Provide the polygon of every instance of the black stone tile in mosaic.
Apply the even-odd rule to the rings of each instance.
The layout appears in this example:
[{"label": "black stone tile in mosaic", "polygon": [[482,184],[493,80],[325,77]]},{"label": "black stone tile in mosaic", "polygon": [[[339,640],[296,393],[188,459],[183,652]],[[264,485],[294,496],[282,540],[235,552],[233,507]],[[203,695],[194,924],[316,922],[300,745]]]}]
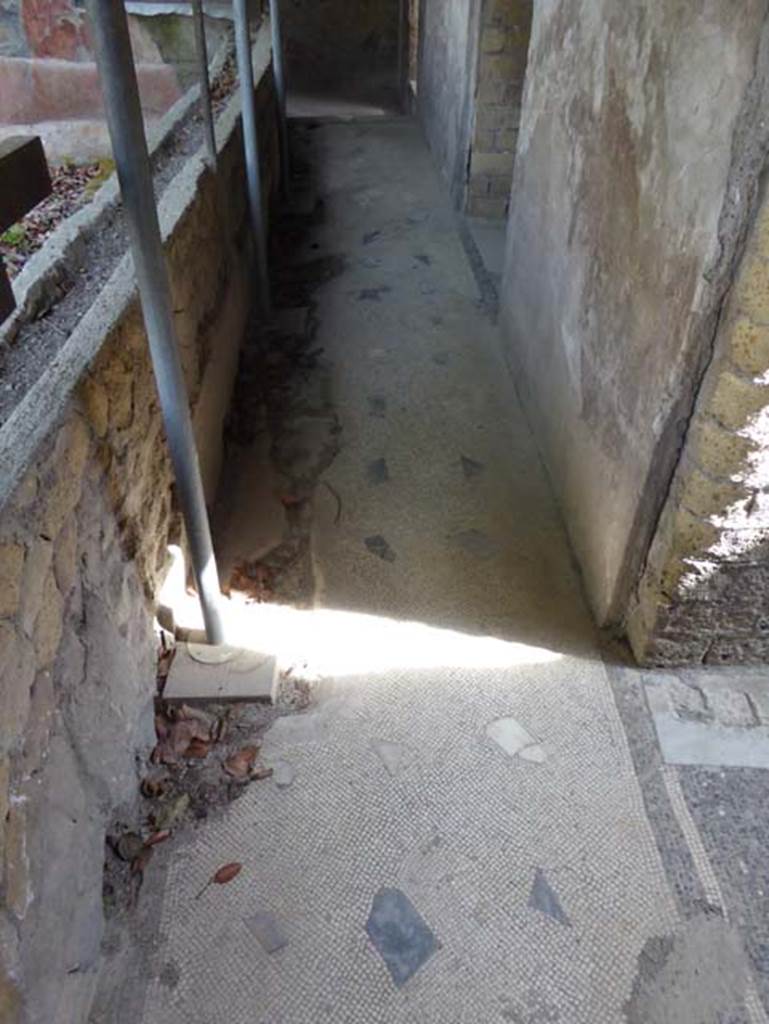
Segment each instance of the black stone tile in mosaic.
[{"label": "black stone tile in mosaic", "polygon": [[537,867],[529,899],[529,907],[545,914],[564,926],[571,926],[571,921],[562,906],[559,897],[548,881],[542,869]]},{"label": "black stone tile in mosaic", "polygon": [[375,895],[366,927],[367,933],[386,965],[395,985],[400,988],[417,972],[439,947],[436,937],[405,894],[397,889],[383,888]]},{"label": "black stone tile in mosaic", "polygon": [[366,476],[368,481],[372,484],[378,485],[388,482],[390,478],[386,460],[383,458],[379,458],[370,462],[367,467]]}]

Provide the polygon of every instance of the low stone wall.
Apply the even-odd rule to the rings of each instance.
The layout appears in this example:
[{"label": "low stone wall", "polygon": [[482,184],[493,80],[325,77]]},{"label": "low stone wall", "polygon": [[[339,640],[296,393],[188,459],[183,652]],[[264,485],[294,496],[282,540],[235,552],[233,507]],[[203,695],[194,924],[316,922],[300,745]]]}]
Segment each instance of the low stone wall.
[{"label": "low stone wall", "polygon": [[475,108],[475,119],[469,167],[466,207],[468,214],[501,220],[506,216],[510,195],[531,27],[533,0],[486,0],[483,8]]},{"label": "low stone wall", "polygon": [[[0,447],[8,448],[10,430],[21,439],[42,429],[33,419],[55,410],[34,453],[4,481],[0,514],[0,895],[0,1017],[4,1024],[82,1024],[87,1018],[98,975],[103,924],[101,892],[105,829],[116,813],[130,814],[137,795],[139,761],[152,745],[155,656],[153,596],[162,577],[168,540],[180,532],[162,426],[130,262],[126,257],[66,343],[57,364],[70,367],[57,381],[49,368],[41,367],[37,391],[51,390],[18,409],[0,431]],[[237,95],[218,121],[221,189],[198,153],[182,169],[161,198],[160,216],[172,281],[174,311],[208,496],[212,498],[221,461],[223,427],[251,296],[251,272]],[[271,193],[276,186],[278,154],[267,25],[255,49],[265,180]]]}]

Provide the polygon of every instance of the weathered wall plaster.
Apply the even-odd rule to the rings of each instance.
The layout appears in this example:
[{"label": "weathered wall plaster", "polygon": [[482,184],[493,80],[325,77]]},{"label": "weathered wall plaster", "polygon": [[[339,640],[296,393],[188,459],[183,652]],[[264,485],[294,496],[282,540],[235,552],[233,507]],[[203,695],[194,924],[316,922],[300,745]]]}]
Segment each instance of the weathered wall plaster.
[{"label": "weathered wall plaster", "polygon": [[400,0],[358,0],[352,7],[348,0],[281,0],[287,80],[290,89],[304,92],[331,93],[339,97],[374,102],[393,101],[400,91],[398,46],[401,40],[399,26],[401,15]]},{"label": "weathered wall plaster", "polygon": [[485,0],[483,6],[477,76],[474,100],[474,118],[466,202],[466,211],[471,215],[502,220],[506,215],[510,196],[531,27],[533,0]]},{"label": "weathered wall plaster", "polygon": [[458,207],[464,206],[465,201],[470,145],[473,127],[473,106],[477,64],[481,3],[464,0],[421,0],[418,69],[418,111],[431,151]]},{"label": "weathered wall plaster", "polygon": [[667,498],[629,619],[629,635],[638,659],[658,663],[693,661],[720,664],[738,661],[769,660],[769,202],[764,194],[760,213],[750,233],[747,249],[719,325],[712,360],[706,372],[670,492]]},{"label": "weathered wall plaster", "polygon": [[638,7],[615,0],[549,0],[535,6],[510,216],[502,302],[507,346],[516,381],[541,443],[595,614],[601,623],[622,622],[673,474],[702,373],[712,353],[715,331],[755,205],[757,186],[766,153],[765,98],[765,48],[758,48],[767,17],[767,0],[746,0],[737,19],[729,6],[710,0],[666,0]]},{"label": "weathered wall plaster", "polygon": [[[133,287],[130,261],[126,257],[109,280],[99,300],[100,337],[92,353],[94,321],[88,314],[67,340],[66,364],[83,368],[74,377],[48,381],[44,367],[37,387],[51,387],[51,400],[22,403],[0,433],[14,432],[17,451],[31,432],[24,417],[48,416],[43,439],[11,483],[4,474],[0,515],[0,992],[2,1024],[85,1023],[99,970],[103,929],[102,882],[105,830],[117,811],[129,815],[137,794],[139,761],[152,744],[155,659],[152,599],[161,578],[169,536],[179,530],[170,471],[143,325]],[[176,323],[208,496],[212,499],[221,457],[223,423],[250,301],[245,185],[236,95],[219,121],[220,169],[224,188],[218,188],[200,153],[187,163],[162,197],[160,215],[172,281]],[[269,50],[256,70],[266,183],[275,191],[278,151]]]}]

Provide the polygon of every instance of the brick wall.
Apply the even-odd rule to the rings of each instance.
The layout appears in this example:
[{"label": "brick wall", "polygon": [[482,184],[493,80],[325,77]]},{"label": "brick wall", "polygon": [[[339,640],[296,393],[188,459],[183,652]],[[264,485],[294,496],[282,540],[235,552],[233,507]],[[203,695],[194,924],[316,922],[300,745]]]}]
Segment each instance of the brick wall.
[{"label": "brick wall", "polygon": [[483,7],[475,109],[475,120],[469,162],[466,209],[470,215],[491,218],[505,218],[510,194],[531,26],[533,0],[485,0]]}]

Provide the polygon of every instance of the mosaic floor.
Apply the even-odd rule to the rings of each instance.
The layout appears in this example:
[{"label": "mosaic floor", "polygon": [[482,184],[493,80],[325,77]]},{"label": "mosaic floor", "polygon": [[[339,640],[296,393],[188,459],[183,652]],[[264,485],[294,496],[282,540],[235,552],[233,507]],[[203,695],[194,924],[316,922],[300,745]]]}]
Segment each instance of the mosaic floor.
[{"label": "mosaic floor", "polygon": [[[381,120],[296,129],[303,156],[319,165],[326,216],[313,237],[313,250],[343,254],[344,269],[316,293],[317,345],[331,362],[341,447],[316,493],[313,545],[318,594],[315,611],[264,610],[261,625],[281,658],[301,660],[320,680],[310,710],[277,720],[266,735],[263,756],[277,771],[179,846],[169,867],[152,982],[146,997],[143,1024],[319,1024],[433,1024],[619,1024],[761,1020],[746,1005],[756,994],[736,971],[729,1017],[715,999],[687,1014],[701,963],[674,939],[686,931],[652,830],[631,752],[535,449],[511,392],[490,311],[484,307],[456,226],[415,123]],[[219,865],[235,860],[245,866],[235,881],[195,896]]]}]

